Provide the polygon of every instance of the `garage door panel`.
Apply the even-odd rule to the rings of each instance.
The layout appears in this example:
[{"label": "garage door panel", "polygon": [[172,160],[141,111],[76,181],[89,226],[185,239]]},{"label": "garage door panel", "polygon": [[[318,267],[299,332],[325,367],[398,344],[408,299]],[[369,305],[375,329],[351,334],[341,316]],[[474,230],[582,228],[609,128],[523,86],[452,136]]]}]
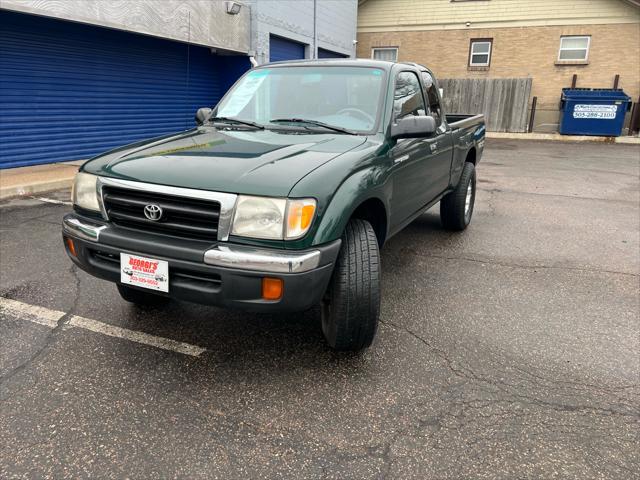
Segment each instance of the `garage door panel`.
[{"label": "garage door panel", "polygon": [[270,62],[303,59],[305,58],[305,46],[304,44],[280,37],[272,35],[270,37]]},{"label": "garage door panel", "polygon": [[0,168],[87,158],[117,146],[194,127],[194,115],[197,108],[215,105],[224,92],[224,88],[250,66],[247,57],[217,57],[207,48],[114,30],[5,11],[0,11],[0,107],[3,111],[0,126]]},{"label": "garage door panel", "polygon": [[322,59],[324,58],[328,59],[335,58],[346,58],[349,56],[337,52],[321,48],[318,48],[318,58]]}]

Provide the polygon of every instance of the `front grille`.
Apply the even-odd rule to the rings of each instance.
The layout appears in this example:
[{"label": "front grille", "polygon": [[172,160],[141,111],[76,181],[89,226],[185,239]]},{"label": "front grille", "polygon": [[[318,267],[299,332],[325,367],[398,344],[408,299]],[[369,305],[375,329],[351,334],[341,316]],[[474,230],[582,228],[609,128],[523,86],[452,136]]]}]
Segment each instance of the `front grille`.
[{"label": "front grille", "polygon": [[[216,241],[220,211],[220,203],[215,201],[173,196],[104,186],[102,190],[104,206],[109,219],[113,223],[120,226],[137,229],[142,231],[159,233],[186,238]],[[144,208],[148,205],[158,205],[162,210],[162,217],[157,221],[150,220],[145,215]]]}]

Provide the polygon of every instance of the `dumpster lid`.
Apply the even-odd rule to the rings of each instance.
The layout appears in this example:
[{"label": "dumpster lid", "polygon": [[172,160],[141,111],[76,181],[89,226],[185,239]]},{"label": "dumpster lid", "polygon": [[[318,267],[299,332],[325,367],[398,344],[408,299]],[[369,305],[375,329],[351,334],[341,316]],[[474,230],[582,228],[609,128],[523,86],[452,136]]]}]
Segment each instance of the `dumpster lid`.
[{"label": "dumpster lid", "polygon": [[596,100],[605,101],[631,101],[630,97],[621,89],[603,88],[600,89],[596,88],[562,88],[562,98],[570,100],[587,100],[598,101]]}]

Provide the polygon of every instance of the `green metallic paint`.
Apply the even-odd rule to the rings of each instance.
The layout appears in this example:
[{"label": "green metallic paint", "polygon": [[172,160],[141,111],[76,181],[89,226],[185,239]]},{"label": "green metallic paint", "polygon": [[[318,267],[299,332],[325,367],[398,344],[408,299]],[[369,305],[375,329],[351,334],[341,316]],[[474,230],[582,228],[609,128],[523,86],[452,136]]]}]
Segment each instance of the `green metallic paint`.
[{"label": "green metallic paint", "polygon": [[287,248],[299,249],[321,244],[340,238],[344,227],[355,209],[363,202],[370,198],[378,198],[387,206],[392,195],[389,168],[390,162],[386,153],[387,147],[382,136],[369,137],[364,144],[324,164],[299,181],[291,191],[290,196],[297,197],[314,196],[318,202],[316,217],[308,234],[303,238],[294,242],[287,242]]},{"label": "green metallic paint", "polygon": [[349,220],[358,206],[366,201],[374,198],[380,200],[388,212],[392,186],[388,174],[382,166],[373,166],[354,173],[341,185],[333,197],[316,230],[312,244],[319,245],[340,238]]},{"label": "green metallic paint", "polygon": [[[242,194],[297,198],[315,198],[317,202],[316,214],[309,231],[303,238],[289,241],[262,240],[231,236],[229,242],[276,248],[303,249],[339,239],[353,212],[364,202],[373,198],[381,201],[389,217],[393,200],[394,148],[397,142],[388,137],[392,115],[394,80],[397,72],[415,68],[409,65],[369,62],[386,69],[388,83],[378,133],[368,136],[306,131],[302,129],[285,131],[238,129],[219,129],[209,126],[202,126],[191,130],[130,145],[108,152],[85,163],[81,170],[92,174],[156,184]],[[448,127],[445,120],[446,134],[453,138],[450,182],[456,182],[469,149],[476,148],[479,161],[484,143],[484,125],[482,121],[459,122]],[[390,231],[395,219],[387,218],[388,234],[396,233]],[[422,211],[417,206],[409,221]]]},{"label": "green metallic paint", "polygon": [[82,171],[108,177],[172,186],[233,193],[281,197],[286,197],[295,183],[314,169],[363,143],[367,137],[325,133],[303,134],[293,131],[218,130],[212,127],[202,127],[176,135],[116,150],[95,158],[84,164]]}]

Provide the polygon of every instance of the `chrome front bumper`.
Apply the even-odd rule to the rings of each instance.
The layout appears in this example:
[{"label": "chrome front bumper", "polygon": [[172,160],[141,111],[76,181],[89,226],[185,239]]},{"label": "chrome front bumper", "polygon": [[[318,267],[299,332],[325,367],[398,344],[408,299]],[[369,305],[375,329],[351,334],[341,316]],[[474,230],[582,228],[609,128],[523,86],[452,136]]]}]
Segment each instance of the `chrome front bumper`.
[{"label": "chrome front bumper", "polygon": [[[306,250],[302,252],[288,251],[227,244],[218,244],[212,248],[204,251],[203,262],[208,265],[241,270],[282,273],[302,273],[318,268],[321,258],[321,250]],[[106,225],[91,222],[80,218],[74,214],[68,214],[63,219],[63,232],[73,237],[96,243],[100,242],[100,234],[110,227]]]},{"label": "chrome front bumper", "polygon": [[67,214],[63,219],[63,232],[64,232],[87,241],[98,242],[99,238],[100,232],[107,228],[108,226],[95,223],[90,223],[84,220],[82,220],[72,214]]},{"label": "chrome front bumper", "polygon": [[277,273],[299,273],[309,271],[318,267],[321,255],[319,250],[306,251],[301,253],[262,249],[251,247],[223,245],[218,245],[204,252],[204,263],[211,265],[244,270],[265,271]]}]

